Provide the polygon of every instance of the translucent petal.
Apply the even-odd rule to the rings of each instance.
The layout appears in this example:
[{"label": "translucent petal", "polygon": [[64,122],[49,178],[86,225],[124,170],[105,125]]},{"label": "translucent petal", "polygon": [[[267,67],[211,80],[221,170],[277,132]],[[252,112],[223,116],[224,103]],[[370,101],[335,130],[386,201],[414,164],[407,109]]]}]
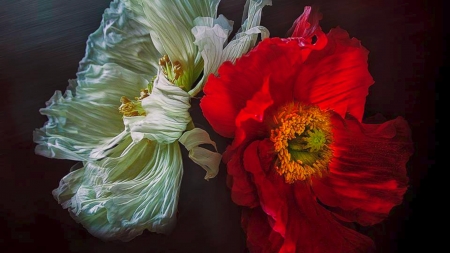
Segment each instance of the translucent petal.
[{"label": "translucent petal", "polygon": [[198,17],[216,17],[217,7],[221,0],[185,0],[187,1],[163,0],[146,1],[140,0],[127,0],[127,4],[129,8],[138,12],[144,12],[148,22],[149,27],[152,32],[152,39],[161,54],[167,54],[172,62],[180,62],[183,69],[182,81],[179,81],[185,86],[192,85],[197,78],[198,73],[194,73],[198,51],[197,47],[193,44],[194,38],[190,30],[194,27],[194,19]]},{"label": "translucent petal", "polygon": [[128,96],[132,97],[139,93],[141,88],[145,88],[151,79],[156,73],[157,67],[154,63],[160,57],[153,45],[146,27],[135,20],[135,15],[125,8],[121,2],[117,0],[111,3],[110,8],[106,9],[100,26],[89,38],[87,42],[86,54],[80,63],[77,80],[70,80],[68,89],[64,95],[58,90],[46,104],[46,108],[41,109],[41,114],[48,116],[48,122],[41,128],[34,131],[34,141],[39,144],[36,147],[36,153],[47,157],[64,159],[81,160],[87,159],[94,148],[114,141],[113,139],[123,131],[122,115],[118,111],[121,96]]},{"label": "translucent petal", "polygon": [[204,70],[202,79],[199,82],[189,93],[193,96],[199,93],[202,89],[210,73],[216,74],[219,66],[225,61],[230,61],[234,62],[237,58],[246,53],[255,46],[259,32],[262,39],[269,37],[269,32],[265,27],[259,26],[261,18],[261,12],[263,7],[271,4],[271,0],[248,0],[246,4],[248,11],[244,11],[243,24],[239,31],[230,43],[226,44],[229,33],[229,26],[230,22],[225,22],[226,19],[222,16],[213,21],[204,18],[195,20],[196,26],[192,29],[195,39],[194,43],[198,46],[204,61]]},{"label": "translucent petal", "polygon": [[172,84],[167,80],[162,72],[160,72],[154,82],[153,89],[149,96],[142,100],[142,106],[146,112],[146,116],[133,119],[126,119],[125,124],[130,131],[134,141],[139,141],[144,138],[162,143],[172,143],[178,140],[178,139],[186,129],[187,125],[192,119],[189,113],[190,103],[190,98],[189,94],[179,87]]},{"label": "translucent petal", "polygon": [[199,146],[205,144],[209,144],[213,146],[216,151],[217,151],[216,143],[210,139],[209,134],[205,130],[198,128],[194,128],[194,129],[187,131],[180,137],[179,142],[184,145],[189,152],[189,157],[196,163],[206,170],[207,174],[205,175],[205,179],[208,180],[215,177],[218,173],[221,160],[222,156],[218,152],[214,152]]},{"label": "translucent petal", "polygon": [[168,234],[176,224],[176,215],[179,191],[182,174],[182,160],[178,142],[170,144],[162,144],[146,140],[134,143],[129,134],[123,137],[119,145],[115,147],[110,156],[100,161],[85,162],[83,168],[73,171],[62,179],[58,188],[53,191],[53,195],[63,207],[67,208],[73,218],[80,223],[93,235],[104,240],[116,240],[128,241],[141,234],[146,229],[153,232]]}]

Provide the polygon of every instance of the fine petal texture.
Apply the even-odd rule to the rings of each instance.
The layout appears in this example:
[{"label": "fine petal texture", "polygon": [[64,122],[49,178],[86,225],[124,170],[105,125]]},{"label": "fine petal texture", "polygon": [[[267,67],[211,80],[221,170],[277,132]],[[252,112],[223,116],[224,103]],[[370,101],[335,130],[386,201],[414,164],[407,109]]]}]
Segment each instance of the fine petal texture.
[{"label": "fine petal texture", "polygon": [[[262,168],[268,168],[271,164],[265,164],[266,161],[260,159],[261,151],[266,149],[267,141],[256,141],[249,145],[244,154],[244,165],[246,170],[251,173],[259,194],[261,207],[264,211],[273,221],[271,225],[272,229],[280,234],[284,239],[280,249],[274,252],[346,252],[350,253],[363,252],[371,252],[373,249],[373,242],[368,238],[350,229],[343,226],[333,217],[332,213],[317,203],[308,184],[304,182],[298,182],[292,185],[285,184],[282,177],[272,171],[267,172]],[[264,245],[265,241],[260,242]]]},{"label": "fine petal texture", "polygon": [[[125,9],[122,2],[115,0],[105,12],[100,26],[89,38],[87,42],[86,54],[80,63],[77,80],[70,80],[68,89],[64,95],[58,90],[40,112],[48,117],[48,122],[40,129],[34,130],[34,141],[39,144],[36,147],[36,153],[51,158],[68,159],[81,161],[89,158],[93,149],[111,142],[123,129],[122,116],[117,112],[121,96],[136,96],[134,92],[146,87],[157,70],[155,66],[147,62],[158,54],[152,43],[148,38],[149,33],[143,26],[133,20],[134,15]],[[99,122],[109,122],[105,124]]]},{"label": "fine petal texture", "polygon": [[144,1],[142,0],[127,0],[127,6],[131,9],[145,14],[146,19],[148,23],[148,27],[151,31],[151,38],[161,54],[167,54],[172,62],[179,62],[185,71],[181,78],[180,83],[187,86],[194,83],[200,73],[194,73],[197,68],[187,67],[201,64],[196,60],[199,52],[194,42],[194,37],[190,30],[194,27],[194,20],[198,17],[209,17],[216,18],[217,8],[220,0],[189,0],[185,1],[165,0]]},{"label": "fine petal texture", "polygon": [[334,125],[334,142],[333,146],[334,158],[331,164],[329,173],[326,177],[314,179],[312,185],[314,191],[321,202],[329,206],[339,208],[335,211],[347,219],[365,225],[372,225],[386,218],[392,208],[401,203],[404,194],[408,186],[408,179],[406,175],[405,165],[413,151],[409,127],[404,119],[399,118],[377,125],[359,123],[356,118],[342,119],[336,115],[333,119]]},{"label": "fine petal texture", "polygon": [[[207,172],[205,176],[205,180],[209,180],[210,178],[214,178],[218,173],[220,164],[222,157],[217,151],[216,143],[210,139],[209,134],[205,130],[198,128],[194,128],[194,129],[187,131],[180,137],[179,142],[184,145],[189,152],[189,156],[195,163],[199,165]],[[214,147],[215,153],[209,150],[199,146],[203,144],[209,144]]]},{"label": "fine petal texture", "polygon": [[246,235],[249,252],[356,253],[374,252],[375,248],[371,239],[355,230],[350,222],[356,222],[362,225],[372,225],[383,220],[394,206],[400,204],[408,185],[406,164],[413,151],[410,131],[406,121],[401,118],[369,124],[361,122],[369,86],[374,82],[368,71],[367,58],[368,52],[357,39],[351,39],[346,31],[336,28],[325,34],[317,23],[321,16],[309,7],[305,7],[305,11],[294,24],[293,37],[284,39],[276,38],[265,39],[247,54],[236,60],[235,64],[226,61],[218,70],[218,75],[209,77],[204,89],[205,94],[200,104],[206,118],[216,132],[226,137],[234,137],[232,144],[227,147],[222,160],[227,164],[228,179],[232,200],[243,208],[242,225]]},{"label": "fine petal texture", "polygon": [[271,0],[247,0],[246,5],[249,8],[247,12],[244,11],[243,22],[241,27],[233,39],[226,45],[226,40],[230,32],[230,27],[226,26],[231,22],[226,22],[222,16],[215,20],[196,19],[196,26],[191,30],[195,37],[194,43],[198,46],[205,64],[203,77],[190,93],[193,97],[202,90],[205,82],[210,74],[217,74],[217,69],[222,62],[228,61],[235,62],[235,60],[255,46],[259,34],[261,34],[261,39],[266,39],[269,35],[269,31],[264,27],[258,25],[260,24],[262,8],[267,5],[271,5]]},{"label": "fine petal texture", "polygon": [[85,162],[83,168],[73,171],[62,179],[58,188],[53,191],[53,195],[63,207],[67,208],[73,218],[80,223],[93,235],[104,240],[116,240],[128,241],[141,234],[145,229],[160,233],[170,233],[175,224],[179,191],[182,175],[182,163],[181,154],[178,143],[164,144],[143,140],[137,143],[133,143],[131,138],[128,134],[114,150],[110,156],[99,161]]},{"label": "fine petal texture", "polygon": [[131,121],[127,120],[125,124],[131,133],[131,135],[135,141],[139,141],[144,138],[162,143],[172,143],[176,141],[186,129],[187,124],[191,121],[191,117],[188,111],[190,107],[190,98],[189,94],[179,87],[174,85],[167,80],[163,74],[160,71],[154,82],[150,95],[142,100],[142,106],[146,112],[146,117],[132,117]]},{"label": "fine petal texture", "polygon": [[359,40],[353,38],[351,39],[346,31],[339,28],[334,28],[327,34],[328,42],[326,46],[323,50],[316,50],[311,52],[307,60],[298,70],[297,79],[296,83],[309,84],[307,85],[297,85],[294,91],[295,98],[300,101],[317,105],[324,109],[331,109],[338,113],[343,117],[349,113],[361,121],[364,113],[364,108],[369,86],[373,84],[374,82],[368,70],[368,50],[361,45]]},{"label": "fine petal texture", "polygon": [[[269,85],[269,89],[275,105],[293,97],[292,92],[295,78],[289,70],[294,68],[303,61],[302,60],[298,44],[293,41],[283,41],[277,38],[267,39],[258,44],[250,53],[238,59],[234,65],[228,61],[222,64],[218,71],[218,76],[210,76],[204,90],[205,95],[202,99],[200,105],[205,116],[215,131],[226,137],[234,137],[236,129],[235,120],[240,110],[246,106],[247,101],[251,99],[254,94],[262,89],[262,86],[266,80],[270,79]],[[272,92],[276,90],[280,90],[280,92]],[[217,101],[223,101],[223,103],[217,103]]]}]

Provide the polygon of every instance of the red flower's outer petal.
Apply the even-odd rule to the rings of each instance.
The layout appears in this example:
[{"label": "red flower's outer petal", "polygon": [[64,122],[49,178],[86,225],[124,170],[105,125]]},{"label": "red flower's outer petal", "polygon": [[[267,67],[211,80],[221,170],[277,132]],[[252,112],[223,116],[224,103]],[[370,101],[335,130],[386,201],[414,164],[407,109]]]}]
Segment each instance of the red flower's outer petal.
[{"label": "red flower's outer petal", "polygon": [[[313,9],[309,6],[305,6],[304,11],[300,17],[296,19],[293,25],[288,32],[288,34],[292,33],[292,37],[297,37],[299,41],[299,46],[305,47],[316,50],[320,50],[324,48],[327,43],[327,39],[326,35],[322,32],[319,22],[322,18],[322,15],[316,10],[318,9]],[[316,42],[313,43],[313,37],[316,36]],[[309,54],[312,50],[304,50]]]},{"label": "red flower's outer petal", "polygon": [[242,217],[241,221],[243,229],[247,236],[247,247],[251,253],[271,253],[278,252],[284,240],[281,235],[272,230],[268,220],[268,216],[264,213],[260,207],[254,208],[243,208],[242,213]]},{"label": "red flower's outer petal", "polygon": [[239,58],[234,65],[230,62],[224,62],[218,70],[218,76],[210,75],[206,84],[203,90],[205,94],[201,100],[200,106],[205,117],[216,132],[225,137],[234,137],[236,128],[235,124],[235,120],[241,109],[245,108],[247,101],[253,98],[255,94],[262,89],[263,84],[267,81],[269,85],[269,90],[275,105],[293,99],[293,85],[296,77],[293,73],[297,71],[297,65],[304,61],[297,41],[283,41],[278,38],[264,39],[250,53]]},{"label": "red flower's outer petal", "polygon": [[[245,170],[243,166],[243,152],[241,151],[243,148],[242,146],[240,149],[228,158],[226,158],[228,178],[228,185],[231,190],[231,197],[234,202],[239,205],[244,206],[251,207],[255,207],[259,205],[259,200],[257,195],[255,186],[251,180],[250,176]],[[227,150],[230,148],[228,146]]]},{"label": "red flower's outer petal", "polygon": [[321,202],[331,207],[338,214],[349,220],[358,222],[363,225],[371,225],[379,222],[388,215],[393,206],[400,204],[407,188],[408,180],[406,172],[406,164],[413,151],[413,145],[410,135],[410,130],[406,121],[400,117],[382,124],[364,124],[353,118],[343,119],[335,114],[332,118],[334,140],[332,146],[334,156],[329,166],[329,173],[322,178],[313,179],[312,188]]},{"label": "red flower's outer petal", "polygon": [[364,112],[364,108],[369,86],[373,84],[374,82],[368,70],[368,50],[363,47],[358,40],[354,38],[350,39],[348,34],[345,30],[338,28],[334,28],[327,34],[328,40],[326,47],[322,50],[312,51],[305,62],[301,66],[298,70],[297,79],[294,93],[297,100],[308,103],[315,104],[324,109],[331,109],[338,113],[344,118],[347,112],[353,115],[361,122]]},{"label": "red flower's outer petal", "polygon": [[284,237],[286,232],[286,227],[288,219],[288,207],[287,202],[289,201],[287,194],[289,191],[289,185],[285,183],[283,177],[277,174],[271,163],[269,163],[270,159],[264,159],[260,160],[260,155],[265,156],[260,150],[267,150],[267,146],[274,145],[268,138],[262,141],[255,141],[248,146],[244,153],[244,168],[251,174],[258,193],[261,206],[264,212],[272,218],[274,222],[272,226],[273,229]]},{"label": "red flower's outer petal", "polygon": [[373,241],[368,237],[361,234],[343,225],[337,221],[332,213],[317,202],[309,183],[302,181],[294,183],[292,194],[297,202],[289,208],[289,219],[284,246],[279,252],[294,252],[317,253],[327,252],[340,253],[363,253],[374,252],[375,248]]},{"label": "red flower's outer petal", "polygon": [[[279,234],[284,238],[283,244],[279,250],[274,252],[290,253],[294,252],[317,253],[327,252],[342,253],[368,252],[373,249],[373,243],[370,238],[360,234],[355,231],[344,226],[338,222],[331,212],[327,210],[317,202],[308,182],[303,181],[299,181],[293,184],[289,184],[285,183],[283,178],[275,172],[265,152],[270,144],[269,140],[262,141],[256,141],[250,144],[244,153],[244,166],[247,171],[251,173],[259,195],[261,208],[267,216],[267,220],[259,218],[255,222],[263,223],[267,221],[273,230]],[[248,234],[256,231],[247,229],[247,238],[259,238],[261,235]],[[265,226],[264,224],[252,225],[260,228]]]}]

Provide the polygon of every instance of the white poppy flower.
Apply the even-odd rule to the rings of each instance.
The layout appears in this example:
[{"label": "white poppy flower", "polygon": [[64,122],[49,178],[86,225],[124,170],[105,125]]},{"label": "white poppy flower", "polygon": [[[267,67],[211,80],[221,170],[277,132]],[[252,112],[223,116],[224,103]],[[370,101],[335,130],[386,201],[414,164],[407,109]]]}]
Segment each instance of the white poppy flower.
[{"label": "white poppy flower", "polygon": [[93,235],[105,240],[130,240],[139,235],[146,229],[159,233],[170,233],[175,224],[179,191],[183,168],[179,142],[189,151],[189,157],[207,171],[205,179],[213,178],[217,174],[221,155],[198,146],[202,144],[216,145],[204,130],[195,127],[189,114],[190,98],[200,92],[208,75],[215,72],[223,61],[235,59],[245,53],[255,45],[258,34],[263,38],[268,36],[267,29],[259,26],[262,8],[272,2],[268,0],[248,0],[242,28],[228,45],[227,39],[232,30],[232,22],[221,16],[216,16],[219,0],[192,0],[188,1],[150,0],[114,0],[105,12],[100,26],[88,39],[85,57],[81,61],[76,80],[70,80],[68,89],[63,96],[58,90],[40,112],[48,117],[48,121],[42,128],[35,130],[36,153],[47,157],[80,161],[61,181],[59,187],[53,191],[53,195],[64,208]]}]

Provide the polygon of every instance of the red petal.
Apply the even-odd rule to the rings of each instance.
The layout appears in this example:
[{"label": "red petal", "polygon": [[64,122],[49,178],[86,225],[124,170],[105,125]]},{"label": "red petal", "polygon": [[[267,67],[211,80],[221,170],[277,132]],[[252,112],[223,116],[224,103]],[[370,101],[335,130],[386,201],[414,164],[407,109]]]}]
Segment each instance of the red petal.
[{"label": "red petal", "polygon": [[242,214],[242,224],[244,231],[247,235],[247,246],[250,252],[255,253],[269,253],[278,252],[282,244],[284,239],[277,233],[273,231],[268,221],[268,217],[262,210],[260,207],[252,208],[253,209],[244,208]]},{"label": "red petal", "polygon": [[291,195],[297,201],[289,207],[289,219],[284,244],[279,252],[293,252],[316,253],[330,252],[337,253],[365,253],[374,251],[374,244],[371,239],[349,228],[344,226],[335,219],[331,212],[327,210],[317,202],[312,192],[309,184],[305,182],[299,181],[293,184]]},{"label": "red petal", "polygon": [[[271,141],[266,139],[267,140],[254,142],[244,151],[244,168],[253,175],[252,177],[258,193],[261,207],[265,213],[269,215],[274,222],[272,225],[273,230],[284,236],[286,231],[286,225],[288,218],[288,209],[287,209],[289,186],[285,183],[283,178],[273,169],[269,159],[264,159],[260,160],[259,154],[266,155],[259,152],[261,150],[267,150],[267,146],[273,145]],[[263,160],[266,163],[262,163]]]},{"label": "red petal", "polygon": [[[256,192],[256,188],[250,178],[250,176],[245,170],[243,166],[242,153],[242,148],[236,152],[228,158],[224,156],[224,162],[227,163],[227,171],[229,179],[228,183],[231,190],[231,197],[234,202],[239,205],[249,207],[254,207],[259,205],[259,200]],[[228,147],[227,149],[227,150],[231,147]]]},{"label": "red petal", "polygon": [[348,34],[344,29],[337,28],[332,30],[327,34],[328,42],[326,46],[323,50],[312,51],[307,59],[298,70],[295,92],[296,99],[307,103],[316,104],[323,109],[332,109],[344,117],[347,111],[361,121],[364,111],[365,102],[369,86],[373,84],[373,80],[368,70],[367,57],[368,59],[368,51],[362,46],[358,40],[354,38],[350,39]]},{"label": "red petal", "polygon": [[406,121],[400,118],[380,124],[361,124],[356,118],[343,119],[335,114],[332,118],[334,129],[334,141],[332,146],[334,157],[329,166],[330,172],[322,178],[313,180],[313,188],[315,193],[324,204],[336,208],[332,209],[345,218],[359,223],[363,225],[371,225],[379,222],[388,215],[393,206],[400,204],[407,187],[408,180],[405,166],[413,151],[412,141],[410,135],[410,130]]},{"label": "red petal", "polygon": [[257,92],[262,90],[263,85],[267,80],[274,104],[278,104],[293,100],[293,82],[296,78],[295,74],[297,70],[295,66],[303,61],[300,48],[295,41],[286,42],[274,37],[273,39],[266,39],[258,44],[250,53],[238,59],[235,65],[229,62],[225,62],[218,70],[218,77],[211,75],[208,80],[203,90],[205,94],[201,101],[200,105],[204,115],[215,131],[226,137],[234,137],[236,128],[235,124],[235,120],[241,110],[245,107],[248,100],[252,99]]},{"label": "red petal", "polygon": [[[251,173],[260,199],[260,205],[265,214],[267,214],[267,220],[272,229],[284,238],[283,245],[278,252],[288,253],[293,252],[318,253],[328,252],[341,253],[347,253],[366,252],[373,248],[373,243],[369,238],[358,233],[340,224],[334,217],[331,212],[327,210],[317,203],[308,183],[300,181],[290,185],[285,183],[282,177],[278,175],[272,167],[264,152],[271,141],[254,141],[244,152],[244,166],[247,171]],[[248,234],[248,238],[254,238],[254,235]],[[259,218],[260,226],[264,219]],[[247,230],[247,234],[253,231]]]}]

